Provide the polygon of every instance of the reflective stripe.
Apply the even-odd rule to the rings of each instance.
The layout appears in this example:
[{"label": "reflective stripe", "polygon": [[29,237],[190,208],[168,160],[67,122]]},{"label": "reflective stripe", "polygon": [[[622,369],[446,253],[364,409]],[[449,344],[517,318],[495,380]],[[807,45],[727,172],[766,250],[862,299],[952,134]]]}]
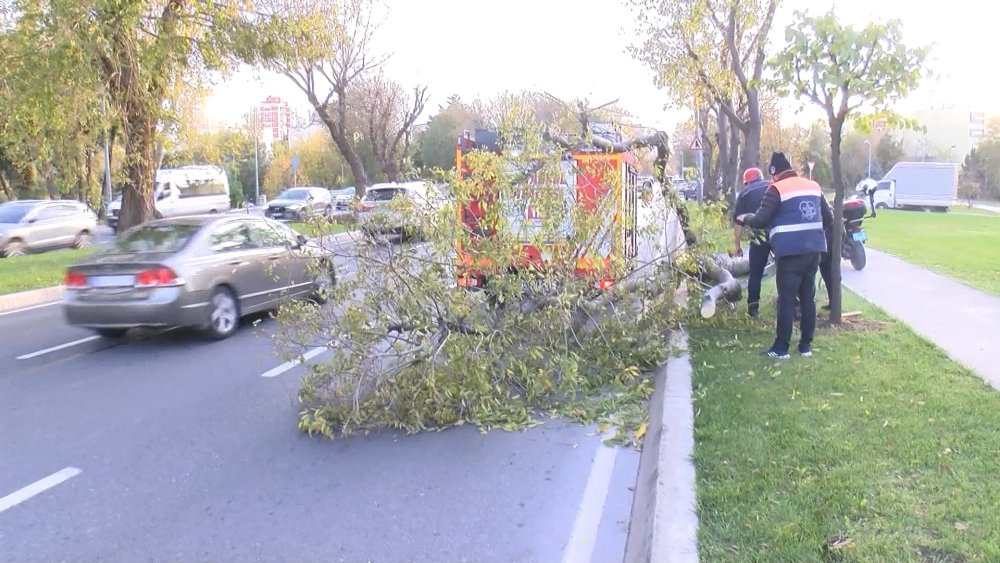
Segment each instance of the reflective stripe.
[{"label": "reflective stripe", "polygon": [[821,220],[820,222],[804,223],[774,226],[770,231],[770,236],[772,237],[776,234],[794,232],[798,232],[812,230],[823,230],[823,224]]},{"label": "reflective stripe", "polygon": [[794,198],[806,196],[822,196],[822,192],[820,188],[804,187],[798,187],[785,191],[779,190],[781,201],[784,202]]}]

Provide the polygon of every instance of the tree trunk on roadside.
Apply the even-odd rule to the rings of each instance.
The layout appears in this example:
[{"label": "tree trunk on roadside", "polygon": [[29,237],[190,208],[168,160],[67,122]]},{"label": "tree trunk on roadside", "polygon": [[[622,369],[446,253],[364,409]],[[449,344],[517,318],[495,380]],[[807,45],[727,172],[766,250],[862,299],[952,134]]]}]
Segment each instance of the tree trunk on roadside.
[{"label": "tree trunk on roadside", "polygon": [[724,112],[719,111],[716,117],[718,154],[716,164],[714,168],[709,166],[706,173],[710,179],[706,184],[705,195],[707,199],[718,199],[719,193],[723,188],[727,171],[731,157],[731,145],[730,124],[727,116]]},{"label": "tree trunk on roadside", "polygon": [[726,173],[720,198],[728,202],[733,202],[731,195],[737,190],[737,182],[742,178],[741,169],[741,130],[736,127],[731,127],[730,132],[730,149],[729,162],[726,168]]},{"label": "tree trunk on roadside", "polygon": [[830,315],[829,320],[831,324],[839,324],[842,319],[842,305],[841,266],[844,230],[843,225],[843,205],[845,188],[843,178],[841,160],[841,149],[843,122],[843,118],[831,117],[829,121],[831,129],[831,157],[835,195],[833,210],[834,214],[831,241],[832,248],[828,249],[831,255]]},{"label": "tree trunk on roadside", "polygon": [[363,163],[354,146],[347,130],[348,108],[345,88],[335,88],[337,98],[336,105],[336,115],[331,115],[331,109],[329,105],[323,105],[312,92],[305,91],[317,114],[326,126],[338,149],[350,167],[354,180],[355,193],[358,198],[364,197],[368,181]]},{"label": "tree trunk on roadside", "polygon": [[126,156],[125,169],[126,180],[122,192],[122,203],[119,216],[118,231],[122,232],[132,227],[154,219],[158,216],[153,198],[153,193],[155,178],[155,156],[154,152],[155,128],[155,121],[142,106],[140,102],[135,102],[126,108],[125,152]]},{"label": "tree trunk on roadside", "polygon": [[47,162],[43,165],[45,188],[49,199],[59,199],[60,196],[58,188],[55,182],[55,176],[56,168],[51,162]]},{"label": "tree trunk on roadside", "polygon": [[740,167],[742,171],[753,167],[759,167],[761,163],[760,149],[762,132],[762,120],[760,108],[759,92],[755,89],[751,89],[748,93],[748,102],[747,106],[748,112],[747,124],[748,126],[744,136],[744,146],[740,161]]}]

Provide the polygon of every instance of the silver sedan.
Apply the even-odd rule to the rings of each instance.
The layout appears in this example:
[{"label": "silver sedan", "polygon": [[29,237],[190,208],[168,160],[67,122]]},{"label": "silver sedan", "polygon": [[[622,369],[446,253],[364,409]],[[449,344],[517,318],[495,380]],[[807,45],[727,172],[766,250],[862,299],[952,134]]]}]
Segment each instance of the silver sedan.
[{"label": "silver sedan", "polygon": [[314,245],[284,224],[265,218],[241,215],[209,215],[158,220],[141,225],[123,234],[112,247],[68,268],[65,281],[64,314],[69,324],[91,328],[106,337],[121,337],[129,328],[147,326],[194,326],[203,329],[211,338],[224,339],[236,331],[242,316],[275,308],[289,300],[307,298],[323,303],[337,279],[332,252]]}]

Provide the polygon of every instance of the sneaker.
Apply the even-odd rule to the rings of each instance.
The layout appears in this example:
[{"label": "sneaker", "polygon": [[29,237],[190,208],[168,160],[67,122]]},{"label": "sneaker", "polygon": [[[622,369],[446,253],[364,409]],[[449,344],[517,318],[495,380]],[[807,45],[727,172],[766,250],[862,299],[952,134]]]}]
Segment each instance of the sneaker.
[{"label": "sneaker", "polygon": [[805,357],[810,357],[814,354],[813,353],[810,346],[805,348],[800,347],[799,352],[800,356]]},{"label": "sneaker", "polygon": [[789,352],[780,352],[776,351],[772,348],[769,348],[761,353],[763,356],[772,358],[781,359],[786,359],[790,358]]},{"label": "sneaker", "polygon": [[749,311],[748,309],[748,314],[749,318],[754,319],[759,319],[759,311],[755,309],[750,309]]}]

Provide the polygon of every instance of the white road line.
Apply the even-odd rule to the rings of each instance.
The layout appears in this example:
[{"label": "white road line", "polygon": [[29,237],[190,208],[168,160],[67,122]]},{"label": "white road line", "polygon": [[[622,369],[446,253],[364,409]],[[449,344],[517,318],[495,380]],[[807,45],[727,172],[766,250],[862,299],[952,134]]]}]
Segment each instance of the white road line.
[{"label": "white road line", "polygon": [[61,299],[52,302],[31,306],[3,312],[0,312],[0,317],[19,313],[33,310],[41,308],[48,307],[62,303]]},{"label": "white road line", "polygon": [[29,359],[74,346],[102,338],[98,335],[94,335],[74,341],[31,353],[19,356],[15,359],[20,360],[24,360]]},{"label": "white road line", "polygon": [[604,441],[614,436],[613,432],[609,431],[601,435],[601,442],[598,446],[573,527],[563,555],[562,563],[590,563],[595,546],[618,451],[617,447],[604,445]]},{"label": "white road line", "polygon": [[297,366],[327,351],[328,347],[318,347],[310,350],[305,353],[299,358],[284,363],[262,374],[261,376],[267,378],[272,378],[292,369]]},{"label": "white road line", "polygon": [[6,496],[0,499],[0,513],[5,511],[43,492],[56,486],[81,473],[81,470],[73,467],[67,467]]}]

